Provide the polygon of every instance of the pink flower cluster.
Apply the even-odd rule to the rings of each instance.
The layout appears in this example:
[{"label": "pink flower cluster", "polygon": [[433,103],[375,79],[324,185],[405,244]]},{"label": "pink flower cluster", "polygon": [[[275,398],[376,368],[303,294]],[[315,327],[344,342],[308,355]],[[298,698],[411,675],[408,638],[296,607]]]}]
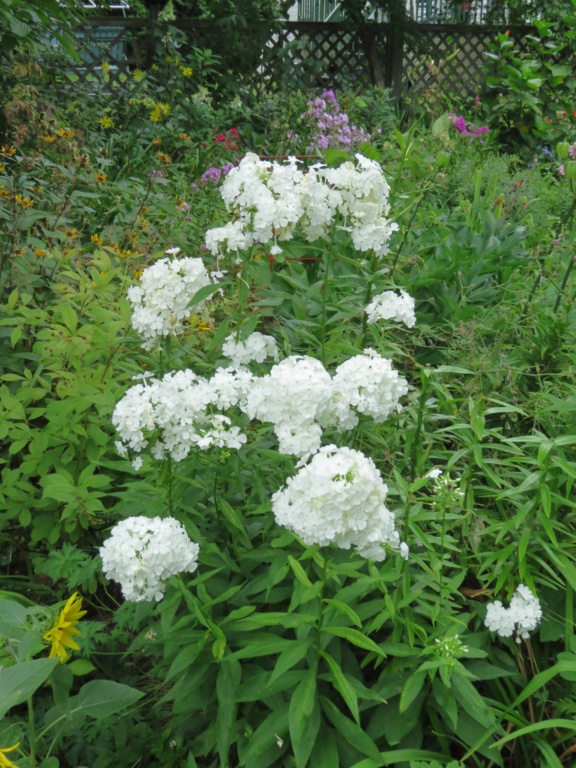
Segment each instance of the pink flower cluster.
[{"label": "pink flower cluster", "polygon": [[[348,150],[356,148],[370,140],[371,135],[365,132],[363,128],[354,125],[350,125],[348,115],[342,111],[339,103],[336,98],[333,90],[327,90],[322,93],[321,97],[307,102],[308,108],[300,117],[306,124],[312,134],[308,151],[312,153],[316,147],[322,151],[331,148],[337,148]],[[287,138],[298,139],[298,134],[293,134]]]},{"label": "pink flower cluster", "polygon": [[483,143],[482,135],[488,132],[489,128],[488,125],[479,127],[475,129],[472,123],[467,125],[462,115],[458,116],[453,114],[449,114],[451,124],[461,135],[470,137],[470,141],[474,141],[475,138],[480,138],[480,143]]}]

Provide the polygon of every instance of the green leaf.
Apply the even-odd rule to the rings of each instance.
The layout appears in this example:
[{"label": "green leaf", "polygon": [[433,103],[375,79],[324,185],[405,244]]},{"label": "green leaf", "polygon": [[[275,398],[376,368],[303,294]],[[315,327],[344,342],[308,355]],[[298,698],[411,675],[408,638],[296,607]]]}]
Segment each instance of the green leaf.
[{"label": "green leaf", "polygon": [[10,708],[26,701],[46,680],[59,662],[59,658],[51,659],[42,658],[29,661],[6,668],[0,669],[0,719],[8,712]]},{"label": "green leaf", "polygon": [[289,732],[297,768],[304,768],[312,751],[320,725],[320,712],[317,700],[317,667],[313,666],[305,674],[292,696],[289,711]]},{"label": "green leaf", "polygon": [[256,759],[269,748],[276,743],[278,738],[283,738],[288,731],[289,709],[288,703],[283,703],[280,708],[274,711],[264,720],[251,737],[249,741],[248,746],[242,757],[241,764],[251,768],[255,763]]},{"label": "green leaf", "polygon": [[321,702],[323,710],[330,721],[344,739],[355,748],[363,754],[377,762],[380,762],[380,753],[376,745],[366,732],[353,721],[343,715],[333,702],[325,697],[321,697]]},{"label": "green leaf", "polygon": [[449,116],[447,112],[436,119],[432,126],[432,136],[436,137],[443,133],[447,132],[449,129]]},{"label": "green leaf", "polygon": [[400,698],[399,708],[401,713],[404,713],[409,708],[420,692],[423,686],[427,676],[427,671],[418,671],[411,675],[403,686]]},{"label": "green leaf", "polygon": [[67,664],[68,669],[76,676],[82,676],[90,673],[96,669],[96,668],[92,663],[87,660],[83,659],[75,659],[75,660]]},{"label": "green leaf", "polygon": [[455,697],[463,709],[477,722],[486,727],[493,725],[495,721],[495,716],[493,712],[471,682],[456,670],[452,677],[452,686]]},{"label": "green leaf", "polygon": [[324,627],[323,631],[337,636],[344,639],[361,648],[375,653],[380,656],[385,658],[386,655],[375,642],[361,632],[352,628],[344,627]]},{"label": "green leaf", "polygon": [[357,614],[350,606],[343,602],[335,598],[331,599],[329,598],[324,601],[327,604],[333,606],[337,610],[348,618],[361,629],[362,625],[360,620]]},{"label": "green leaf", "polygon": [[329,167],[338,167],[343,163],[352,160],[350,154],[342,150],[333,148],[334,149],[327,149],[324,154],[324,158],[326,163]]},{"label": "green leaf", "polygon": [[70,714],[74,715],[78,713],[97,719],[103,718],[122,710],[138,701],[145,694],[129,686],[109,680],[95,680],[87,683],[81,688],[79,694],[70,701]]},{"label": "green leaf", "polygon": [[[576,732],[576,723],[574,720],[560,719],[552,719],[532,724],[513,732],[509,733],[498,741],[490,746],[496,748],[500,747],[510,741],[535,732],[552,728],[566,730],[570,733]],[[567,734],[566,739],[569,738]]]},{"label": "green leaf", "polygon": [[194,307],[209,297],[216,292],[221,289],[221,284],[217,283],[219,284],[214,284],[205,286],[201,288],[197,291],[189,302],[188,305],[189,308]]},{"label": "green leaf", "polygon": [[359,711],[358,706],[358,698],[354,689],[345,676],[340,666],[328,653],[321,651],[322,657],[328,662],[332,675],[334,686],[346,703],[357,724],[360,725]]},{"label": "green leaf", "polygon": [[216,689],[218,701],[218,708],[216,720],[216,741],[218,752],[222,765],[228,765],[228,752],[234,736],[237,710],[236,700],[237,690],[241,680],[241,669],[238,661],[229,657],[224,657],[221,662],[216,683]]},{"label": "green leaf", "polygon": [[279,656],[269,682],[271,684],[283,674],[304,658],[310,646],[311,642],[309,639],[293,641],[289,647],[282,651]]},{"label": "green leaf", "polygon": [[310,580],[299,562],[290,555],[288,555],[288,561],[293,572],[299,582],[305,587],[309,588],[313,586],[312,582]]}]

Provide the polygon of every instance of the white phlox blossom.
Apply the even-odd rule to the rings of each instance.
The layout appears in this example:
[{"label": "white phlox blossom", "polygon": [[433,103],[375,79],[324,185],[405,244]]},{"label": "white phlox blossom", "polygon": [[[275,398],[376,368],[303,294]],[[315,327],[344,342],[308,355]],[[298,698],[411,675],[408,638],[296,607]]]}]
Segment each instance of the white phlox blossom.
[{"label": "white phlox blossom", "polygon": [[249,247],[257,242],[268,244],[273,255],[280,252],[279,242],[294,238],[297,228],[307,241],[312,242],[326,235],[339,215],[346,223],[340,227],[349,230],[355,247],[361,251],[374,250],[378,257],[388,254],[388,241],[398,225],[388,220],[389,206],[388,199],[390,189],[379,164],[358,154],[355,162],[344,163],[338,168],[327,168],[321,164],[314,165],[305,173],[298,168],[296,159],[292,157],[283,165],[262,160],[250,152],[227,176],[220,191],[229,212],[235,212],[235,221],[209,231],[206,236],[206,247],[215,255]]},{"label": "white phlox blossom", "polygon": [[231,426],[231,420],[214,410],[227,410],[245,400],[247,390],[253,378],[248,372],[235,372],[231,369],[217,372],[211,380],[200,377],[190,370],[167,373],[161,380],[152,378],[130,388],[116,406],[112,416],[112,421],[121,438],[119,452],[123,455],[127,448],[140,453],[152,441],[151,452],[156,459],[163,459],[167,453],[176,461],[184,460],[193,446],[205,449],[213,445],[238,449],[246,441],[246,437],[237,426]]},{"label": "white phlox blossom", "polygon": [[366,349],[363,354],[350,358],[338,367],[333,378],[334,387],[341,397],[359,412],[372,417],[377,422],[384,422],[392,412],[401,410],[400,398],[409,392],[407,381],[399,376],[397,371],[393,369],[390,361],[380,356],[375,350]]},{"label": "white phlox blossom", "polygon": [[323,422],[329,409],[333,393],[332,379],[320,361],[307,356],[291,356],[274,366],[266,376],[254,379],[252,387],[248,393],[246,404],[243,408],[250,418],[272,423],[279,442],[279,452],[302,456],[316,452],[320,446],[322,430],[318,424]]},{"label": "white phlox blossom", "polygon": [[512,598],[509,607],[505,608],[499,600],[487,605],[485,624],[490,631],[494,631],[502,637],[511,637],[515,631],[518,644],[523,639],[529,639],[531,631],[535,630],[542,618],[542,609],[539,601],[526,585],[519,585]]},{"label": "white phlox blossom", "polygon": [[125,519],[117,524],[99,551],[103,566],[103,572],[106,577],[120,583],[123,595],[127,601],[134,602],[149,600],[161,600],[164,594],[165,582],[170,576],[183,572],[193,573],[196,569],[199,550],[199,545],[191,541],[181,523],[170,517],[163,519],[159,517],[150,518],[139,516]]},{"label": "white phlox blossom", "polygon": [[415,300],[407,293],[403,290],[399,295],[392,291],[388,291],[376,296],[366,308],[367,320],[370,325],[381,320],[390,320],[404,323],[408,328],[412,328],[416,324],[415,309]]},{"label": "white phlox blossom", "polygon": [[322,546],[333,544],[345,549],[355,547],[361,556],[378,561],[385,560],[384,544],[401,551],[403,557],[409,556],[406,545],[401,546],[400,537],[394,526],[394,515],[385,505],[387,489],[373,461],[358,451],[331,445],[322,448],[296,475],[288,480],[286,486],[275,493],[272,498],[272,508],[277,523],[296,533],[307,545],[318,544]]},{"label": "white phlox blossom", "polygon": [[254,361],[260,363],[264,362],[267,357],[271,357],[278,363],[279,357],[276,340],[271,336],[266,336],[258,332],[254,332],[247,337],[244,341],[235,341],[235,335],[228,336],[222,347],[223,354],[231,360],[233,367],[237,369]]},{"label": "white phlox blossom", "polygon": [[201,258],[189,258],[173,259],[163,258],[143,271],[138,285],[128,288],[127,297],[132,307],[132,325],[145,342],[144,347],[151,349],[158,337],[181,333],[184,327],[182,322],[201,308],[202,302],[192,307],[188,306],[197,291],[212,283]]},{"label": "white phlox blossom", "polygon": [[398,225],[388,220],[389,208],[388,200],[390,188],[379,163],[369,159],[360,154],[356,154],[356,165],[349,161],[336,168],[323,169],[322,174],[326,182],[341,194],[342,200],[338,210],[351,224],[352,239],[355,247],[362,252],[374,249],[376,256],[385,256],[389,251],[388,242],[393,232],[398,230]]}]

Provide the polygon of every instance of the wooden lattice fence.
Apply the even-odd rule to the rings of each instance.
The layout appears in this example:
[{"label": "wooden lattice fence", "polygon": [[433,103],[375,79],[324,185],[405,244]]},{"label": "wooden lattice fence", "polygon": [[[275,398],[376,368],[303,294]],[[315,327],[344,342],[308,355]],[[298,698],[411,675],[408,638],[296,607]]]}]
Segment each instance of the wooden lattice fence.
[{"label": "wooden lattice fence", "polygon": [[[288,22],[278,31],[268,36],[266,29],[256,24],[241,32],[240,42],[244,50],[254,52],[252,70],[242,75],[243,82],[269,91],[283,85],[305,87],[337,87],[344,82],[360,85],[369,83],[369,66],[359,35],[344,23]],[[483,26],[419,24],[416,35],[406,36],[403,41],[391,32],[388,24],[373,24],[372,28],[386,84],[398,97],[409,91],[418,94],[440,84],[444,92],[461,98],[475,94],[480,86],[485,53],[497,30]],[[166,30],[151,20],[105,17],[90,20],[90,25],[78,28],[78,51],[83,64],[71,63],[70,69],[79,81],[84,81],[107,60],[114,75],[128,74],[135,68],[146,68],[154,62],[158,42]],[[201,48],[210,47],[214,40],[215,29],[209,21],[189,19],[177,22],[188,44]],[[514,30],[518,42],[533,29]]]},{"label": "wooden lattice fence", "polygon": [[[481,89],[483,69],[486,61],[485,54],[498,33],[497,29],[479,25],[419,25],[417,43],[413,40],[404,44],[401,86],[404,93],[409,90],[414,94],[424,93],[431,88],[441,88],[444,94],[461,98],[476,94]],[[517,28],[514,32],[515,39],[521,49],[527,47],[525,43],[526,35],[534,32],[533,27]]]}]

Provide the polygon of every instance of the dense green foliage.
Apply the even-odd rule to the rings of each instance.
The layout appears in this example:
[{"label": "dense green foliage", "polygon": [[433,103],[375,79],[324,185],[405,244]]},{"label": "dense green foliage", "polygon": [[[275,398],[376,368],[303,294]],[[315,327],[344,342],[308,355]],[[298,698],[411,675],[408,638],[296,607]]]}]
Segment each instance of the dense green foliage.
[{"label": "dense green foliage", "polygon": [[[448,118],[429,109],[404,125],[384,92],[338,94],[344,111],[373,135],[361,151],[380,162],[390,183],[390,217],[400,225],[381,263],[355,251],[345,230],[327,233],[325,249],[290,240],[282,257],[253,247],[241,263],[226,262],[228,273],[203,314],[192,318],[185,333],[149,353],[131,327],[127,289],[172,246],[220,268],[203,247],[206,230],[230,220],[215,184],[203,174],[251,151],[280,156],[300,138],[296,150],[306,155],[308,138],[301,121],[308,95],[294,90],[267,98],[219,82],[219,58],[196,49],[151,71],[124,78],[99,70],[81,90],[55,64],[13,57],[5,65],[0,170],[0,667],[0,756],[26,768],[134,766],[413,768],[568,765],[573,753],[576,659],[574,632],[576,428],[573,271],[576,198],[571,180],[559,174],[555,147],[538,151],[539,133],[522,149],[504,132],[495,106],[486,107],[491,130],[482,142],[459,134]],[[182,463],[146,457],[139,471],[117,452],[111,413],[135,376],[189,368],[207,377],[224,364],[222,342],[231,330],[261,330],[275,337],[283,355],[306,354],[323,359],[329,371],[367,346],[390,358],[411,386],[402,411],[381,425],[363,418],[353,432],[325,438],[362,451],[373,459],[389,488],[389,505],[411,553],[406,563],[398,553],[377,564],[335,547],[307,546],[273,520],[270,497],[295,473],[293,457],[280,454],[270,425],[252,423],[249,442],[239,450],[194,450]],[[171,578],[162,602],[133,604],[123,601],[118,585],[103,578],[98,550],[116,522],[133,515],[178,518],[200,548],[198,571]],[[488,602],[508,599],[521,582],[541,600],[544,615],[540,628],[520,644],[489,632],[484,623]],[[79,621],[78,651],[63,665],[50,658],[46,635],[63,603],[78,590],[89,613]],[[365,324],[366,300],[392,286],[416,297],[416,327]],[[560,120],[546,90],[539,114],[562,123],[557,137],[575,141],[571,120]],[[498,73],[511,106],[522,92],[508,58]],[[335,167],[348,156],[334,148],[323,159]],[[443,481],[434,483],[426,476],[433,467],[443,469]]]}]

